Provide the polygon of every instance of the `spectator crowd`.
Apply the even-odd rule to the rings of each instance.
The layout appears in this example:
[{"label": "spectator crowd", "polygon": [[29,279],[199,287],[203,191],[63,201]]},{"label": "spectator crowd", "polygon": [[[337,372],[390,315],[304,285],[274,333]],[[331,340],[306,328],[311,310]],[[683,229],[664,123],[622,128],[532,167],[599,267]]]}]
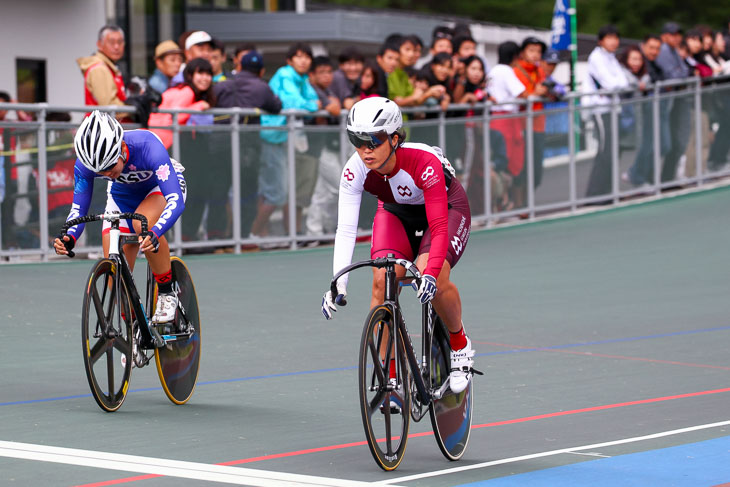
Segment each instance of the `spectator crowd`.
[{"label": "spectator crowd", "polygon": [[[569,88],[552,78],[561,56],[536,37],[503,42],[497,47],[497,63],[490,67],[477,51],[477,44],[467,25],[438,26],[427,44],[415,34],[395,33],[386,38],[373,58],[365,55],[355,46],[344,47],[336,56],[315,55],[308,44],[297,42],[288,47],[285,66],[266,74],[263,53],[252,44],[241,44],[232,52],[206,31],[187,31],[176,40],[161,41],[154,50],[154,71],[148,79],[127,83],[118,65],[125,48],[125,32],[110,24],[99,31],[95,54],[77,59],[83,78],[86,105],[132,105],[136,114],[118,113],[121,121],[134,121],[154,132],[173,155],[173,116],[155,109],[180,108],[194,112],[177,115],[177,123],[187,127],[178,138],[189,194],[182,227],[183,241],[230,238],[234,204],[240,205],[241,233],[257,245],[259,239],[277,233],[271,217],[280,210],[284,222],[289,222],[289,193],[294,190],[296,232],[315,236],[334,232],[340,171],[345,162],[339,143],[341,113],[357,101],[372,96],[388,97],[407,110],[405,120],[427,120],[440,116],[466,118],[464,123],[447,125],[447,154],[457,169],[470,200],[473,215],[485,212],[484,184],[491,185],[491,211],[519,210],[527,205],[528,161],[532,160],[532,184],[536,189],[543,181],[543,164],[552,127],[550,108],[560,105]],[[612,192],[612,138],[631,139],[636,149],[633,164],[620,178],[637,188],[654,182],[654,132],[651,99],[655,82],[700,76],[705,84],[714,83],[717,76],[730,74],[730,33],[701,25],[685,31],[677,23],[667,22],[659,33],[646,36],[639,44],[622,46],[619,30],[609,24],[600,29],[579,87],[585,124],[593,126],[598,142],[585,196],[602,196]],[[684,95],[660,100],[659,137],[662,182],[676,180],[679,171],[692,177],[699,163],[712,170],[725,164],[730,146],[730,94],[704,99],[701,113],[694,113],[693,99]],[[215,125],[232,123],[231,117],[210,115],[209,108],[258,108],[261,114],[241,116],[237,123],[261,127],[240,132],[240,202],[232,202],[231,136],[228,131],[216,130]],[[6,156],[0,180],[3,221],[14,216],[13,200],[2,196],[18,189],[19,177]],[[625,89],[622,99],[636,102],[622,104],[619,133],[612,133],[609,104],[613,101],[599,90]],[[282,109],[296,109],[312,112],[291,132]],[[431,125],[423,123],[409,128],[414,139],[437,141]],[[288,181],[287,150],[289,136],[295,148],[296,181]],[[532,119],[531,145],[526,143],[526,117],[514,115],[529,109],[541,112]],[[483,173],[483,134],[488,132],[491,157],[488,174]],[[693,116],[702,117],[702,141],[694,139]],[[482,126],[485,101],[492,102],[489,131]],[[0,154],[13,143],[6,135],[0,141]],[[3,233],[3,249],[17,243]],[[695,160],[696,145],[703,142],[701,161]],[[0,100],[10,101],[8,94],[0,92]],[[17,112],[20,120],[31,118],[28,114]]]}]

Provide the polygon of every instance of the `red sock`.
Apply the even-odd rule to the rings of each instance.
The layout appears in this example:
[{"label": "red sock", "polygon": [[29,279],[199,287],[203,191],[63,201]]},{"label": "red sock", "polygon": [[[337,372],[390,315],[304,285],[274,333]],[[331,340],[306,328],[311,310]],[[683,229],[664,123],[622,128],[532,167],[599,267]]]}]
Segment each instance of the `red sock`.
[{"label": "red sock", "polygon": [[450,332],[450,345],[453,350],[460,350],[464,348],[467,344],[467,338],[463,327],[457,332]]},{"label": "red sock", "polygon": [[153,273],[155,280],[158,285],[159,292],[164,293],[172,293],[172,274],[170,270],[163,274],[157,274]]}]

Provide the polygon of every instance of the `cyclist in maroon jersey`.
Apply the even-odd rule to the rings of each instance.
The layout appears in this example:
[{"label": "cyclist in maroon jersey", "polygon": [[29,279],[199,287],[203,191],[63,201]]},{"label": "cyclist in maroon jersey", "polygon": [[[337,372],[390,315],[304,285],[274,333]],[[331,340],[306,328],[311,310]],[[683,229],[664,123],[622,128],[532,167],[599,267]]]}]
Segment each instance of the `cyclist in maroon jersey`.
[{"label": "cyclist in maroon jersey", "polygon": [[[379,199],[372,232],[371,257],[376,258],[392,254],[399,258],[415,261],[423,277],[417,296],[423,304],[430,301],[449,330],[452,350],[450,384],[452,391],[458,393],[465,389],[471,379],[474,351],[463,327],[461,301],[457,287],[450,281],[450,272],[463,254],[470,234],[471,215],[466,193],[454,175],[452,166],[439,148],[417,143],[405,143],[401,112],[396,103],[386,98],[375,97],[362,100],[355,104],[348,115],[347,130],[349,138],[356,150],[344,167],[340,180],[337,229],[334,248],[333,271],[337,272],[351,263],[356,238],[362,192],[367,191]],[[347,278],[346,274],[337,283],[337,297],[326,291],[322,303],[322,313],[330,320],[337,304],[345,304]],[[374,269],[371,307],[384,302],[385,269]],[[406,270],[398,266],[398,276],[404,275]]]}]

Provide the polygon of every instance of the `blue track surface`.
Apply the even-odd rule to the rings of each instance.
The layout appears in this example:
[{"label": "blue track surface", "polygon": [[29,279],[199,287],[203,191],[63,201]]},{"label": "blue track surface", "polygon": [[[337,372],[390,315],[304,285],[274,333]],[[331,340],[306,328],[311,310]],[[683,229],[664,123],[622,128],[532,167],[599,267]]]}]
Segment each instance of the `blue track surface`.
[{"label": "blue track surface", "polygon": [[673,447],[594,460],[491,480],[463,484],[459,487],[474,487],[481,486],[496,487],[587,486],[597,487],[634,486],[691,487],[716,485],[730,481],[730,438],[726,437]]}]

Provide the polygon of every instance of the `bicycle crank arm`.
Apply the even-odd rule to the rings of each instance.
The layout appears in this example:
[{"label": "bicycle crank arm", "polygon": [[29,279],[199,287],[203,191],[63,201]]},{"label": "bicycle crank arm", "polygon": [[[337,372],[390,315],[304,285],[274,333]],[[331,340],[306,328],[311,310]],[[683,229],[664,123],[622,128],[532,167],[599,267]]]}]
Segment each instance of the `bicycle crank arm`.
[{"label": "bicycle crank arm", "polygon": [[446,392],[450,387],[450,377],[447,377],[447,378],[444,382],[439,389],[433,390],[431,394],[433,399],[438,400],[442,398]]}]

